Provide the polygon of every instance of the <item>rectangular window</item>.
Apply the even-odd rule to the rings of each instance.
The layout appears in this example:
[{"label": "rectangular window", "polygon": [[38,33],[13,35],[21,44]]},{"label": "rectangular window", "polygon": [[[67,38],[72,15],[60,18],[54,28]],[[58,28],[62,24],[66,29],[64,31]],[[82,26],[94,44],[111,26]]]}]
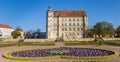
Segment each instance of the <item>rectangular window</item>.
[{"label": "rectangular window", "polygon": [[81,29],[77,28],[79,32],[79,30]]},{"label": "rectangular window", "polygon": [[64,26],[63,22],[62,25],[63,26]]},{"label": "rectangular window", "polygon": [[75,28],[72,29],[75,31]]},{"label": "rectangular window", "polygon": [[75,21],[75,19],[72,20]]},{"label": "rectangular window", "polygon": [[71,19],[68,20],[71,21]]},{"label": "rectangular window", "polygon": [[76,20],[79,21],[79,19]]},{"label": "rectangular window", "polygon": [[73,23],[73,26],[75,26],[75,23]]},{"label": "rectangular window", "polygon": [[71,31],[71,28],[68,29]]},{"label": "rectangular window", "polygon": [[65,23],[65,26],[67,26],[67,23]]},{"label": "rectangular window", "polygon": [[77,23],[77,26],[79,26],[79,23]]},{"label": "rectangular window", "polygon": [[71,26],[71,23],[69,23],[69,26]]},{"label": "rectangular window", "polygon": [[64,31],[64,28],[62,28],[62,31]]},{"label": "rectangular window", "polygon": [[67,28],[65,28],[65,31],[67,31]]}]

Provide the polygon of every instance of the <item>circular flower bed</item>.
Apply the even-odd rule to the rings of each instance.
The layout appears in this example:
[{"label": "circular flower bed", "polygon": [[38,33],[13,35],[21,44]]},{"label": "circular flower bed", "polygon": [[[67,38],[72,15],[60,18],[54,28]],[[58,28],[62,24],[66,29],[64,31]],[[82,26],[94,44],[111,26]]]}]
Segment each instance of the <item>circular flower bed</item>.
[{"label": "circular flower bed", "polygon": [[33,50],[19,51],[8,52],[2,55],[4,56],[4,57],[12,59],[14,59],[18,60],[16,59],[20,60],[20,59],[25,60],[29,60],[32,59],[30,60],[41,59],[47,59],[60,58],[64,58],[79,59],[100,59],[113,58],[119,56],[119,53],[113,51],[107,50],[98,49],[86,48],[78,48],[64,47],[59,47],[61,48],[57,48],[43,49]]}]

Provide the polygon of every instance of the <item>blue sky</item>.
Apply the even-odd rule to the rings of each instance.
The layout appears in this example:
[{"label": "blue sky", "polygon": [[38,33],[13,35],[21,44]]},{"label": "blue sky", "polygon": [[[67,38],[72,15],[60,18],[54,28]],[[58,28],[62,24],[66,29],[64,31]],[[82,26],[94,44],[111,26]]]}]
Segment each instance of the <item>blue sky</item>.
[{"label": "blue sky", "polygon": [[101,21],[105,21],[109,22],[113,24],[115,28],[119,25],[120,25],[120,0],[0,0],[0,24],[7,24],[13,27],[14,28],[19,27],[17,26],[21,26],[22,29],[26,31],[31,29],[35,30],[37,29],[41,29],[42,32],[45,32],[46,30],[46,12],[49,5],[51,6],[53,10],[66,10],[64,9],[73,10],[82,10],[80,9],[84,8],[87,14],[89,23],[89,27],[91,27],[96,23]]}]

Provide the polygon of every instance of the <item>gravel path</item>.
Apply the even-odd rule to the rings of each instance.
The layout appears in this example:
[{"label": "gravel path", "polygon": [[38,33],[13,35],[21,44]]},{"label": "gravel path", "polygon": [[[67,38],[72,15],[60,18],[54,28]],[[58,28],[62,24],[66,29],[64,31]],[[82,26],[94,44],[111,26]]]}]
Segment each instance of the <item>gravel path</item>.
[{"label": "gravel path", "polygon": [[14,50],[24,50],[29,49],[27,50],[32,49],[39,49],[50,48],[61,47],[59,46],[68,47],[73,47],[86,48],[97,48],[110,50],[114,50],[120,53],[120,47],[112,46],[106,46],[108,45],[101,46],[89,45],[75,46],[64,46],[64,44],[60,43],[61,44],[58,43],[54,46],[28,46],[16,47],[18,46],[6,47],[0,48],[0,62],[120,62],[120,57],[108,59],[102,60],[85,60],[71,59],[58,59],[44,60],[14,60],[3,58],[2,55],[3,53]]}]

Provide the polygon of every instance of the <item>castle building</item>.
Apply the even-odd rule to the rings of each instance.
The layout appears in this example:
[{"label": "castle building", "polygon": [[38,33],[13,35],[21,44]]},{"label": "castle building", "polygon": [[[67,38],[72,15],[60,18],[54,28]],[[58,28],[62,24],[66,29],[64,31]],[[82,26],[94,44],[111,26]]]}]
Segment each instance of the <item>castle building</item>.
[{"label": "castle building", "polygon": [[47,11],[46,24],[46,26],[47,38],[50,39],[65,38],[63,39],[68,38],[66,39],[73,38],[71,39],[79,38],[83,38],[87,37],[87,33],[86,32],[88,28],[88,18],[85,11],[83,10],[52,10],[52,9],[50,6]]}]

